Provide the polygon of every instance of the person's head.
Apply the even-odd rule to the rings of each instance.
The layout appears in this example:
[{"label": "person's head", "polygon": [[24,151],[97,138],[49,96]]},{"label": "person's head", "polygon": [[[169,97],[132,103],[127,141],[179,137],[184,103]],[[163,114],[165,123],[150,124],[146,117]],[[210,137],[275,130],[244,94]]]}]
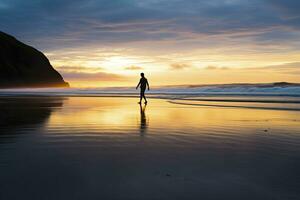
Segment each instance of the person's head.
[{"label": "person's head", "polygon": [[142,76],[140,77],[144,77],[144,73],[139,74]]}]

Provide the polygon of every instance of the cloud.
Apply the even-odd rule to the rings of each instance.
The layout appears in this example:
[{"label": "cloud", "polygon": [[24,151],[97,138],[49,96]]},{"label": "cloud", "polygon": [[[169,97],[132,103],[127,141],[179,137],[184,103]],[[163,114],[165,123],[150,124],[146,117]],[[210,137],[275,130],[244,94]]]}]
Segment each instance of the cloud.
[{"label": "cloud", "polygon": [[[250,40],[261,42],[275,41],[284,43],[288,40],[295,41],[299,38],[300,24],[299,15],[300,3],[295,0],[254,0],[250,1],[240,0],[190,0],[188,4],[185,0],[176,0],[171,3],[167,0],[93,0],[85,0],[83,4],[82,0],[47,0],[39,1],[27,0],[1,0],[0,21],[2,30],[16,36],[24,41],[44,49],[50,49],[59,47],[76,47],[88,44],[93,44],[98,41],[102,44],[123,43],[141,41],[170,41],[177,42],[193,39],[200,42],[202,38],[215,37],[209,41],[215,42],[217,35],[220,45],[223,41],[241,39],[245,41]],[[299,48],[298,44],[290,43]]]},{"label": "cloud", "polygon": [[300,16],[299,10],[300,6],[300,2],[299,1],[291,0],[283,0],[285,1],[279,0],[267,0],[267,1],[272,7],[276,9],[280,12],[281,16],[288,18],[299,18]]},{"label": "cloud", "polygon": [[99,72],[104,69],[100,67],[94,68],[96,67],[94,67],[78,66],[59,66],[55,67],[57,70],[61,70],[65,72],[91,72],[96,73],[94,72]]},{"label": "cloud", "polygon": [[251,67],[245,68],[242,70],[259,71],[270,71],[287,74],[292,75],[299,75],[300,73],[300,62],[293,62],[291,63],[285,63],[277,65],[273,65],[261,67]]},{"label": "cloud", "polygon": [[142,70],[143,68],[139,66],[128,66],[130,67],[126,67],[123,69],[130,70]]},{"label": "cloud", "polygon": [[231,68],[227,67],[223,67],[213,66],[211,65],[206,67],[203,69],[210,70],[228,70]]},{"label": "cloud", "polygon": [[246,71],[253,72],[257,71],[264,72],[275,72],[289,74],[297,73],[297,76],[300,72],[300,62],[292,62],[290,63],[286,63],[275,65],[264,66],[258,67],[250,67],[236,68],[222,67],[218,66],[210,65],[204,68],[206,70],[232,70],[239,71],[244,73]]},{"label": "cloud", "polygon": [[78,81],[82,80],[87,81],[122,81],[126,80],[126,78],[122,76],[115,74],[102,72],[92,73],[74,72],[69,72],[61,71],[61,73],[65,80],[74,80]]},{"label": "cloud", "polygon": [[180,70],[188,68],[192,67],[191,66],[187,64],[181,63],[174,63],[170,65],[170,68],[174,70]]}]

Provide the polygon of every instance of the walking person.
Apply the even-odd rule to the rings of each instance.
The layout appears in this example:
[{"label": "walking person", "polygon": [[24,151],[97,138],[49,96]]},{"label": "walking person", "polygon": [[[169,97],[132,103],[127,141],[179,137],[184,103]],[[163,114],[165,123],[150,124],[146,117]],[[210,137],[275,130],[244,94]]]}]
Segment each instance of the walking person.
[{"label": "walking person", "polygon": [[145,96],[145,91],[147,87],[149,91],[150,90],[148,80],[145,78],[144,73],[142,73],[140,74],[141,78],[136,88],[137,90],[140,86],[140,101],[137,103],[141,104],[142,102],[143,97],[145,101],[145,104],[147,104],[147,100]]}]

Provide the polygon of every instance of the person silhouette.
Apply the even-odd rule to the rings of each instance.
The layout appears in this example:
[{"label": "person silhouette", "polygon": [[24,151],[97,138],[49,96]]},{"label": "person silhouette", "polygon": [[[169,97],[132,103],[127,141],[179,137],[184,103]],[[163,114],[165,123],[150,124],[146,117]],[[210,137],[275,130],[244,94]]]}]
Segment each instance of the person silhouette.
[{"label": "person silhouette", "polygon": [[137,90],[140,86],[140,101],[137,103],[141,104],[142,102],[143,97],[145,101],[145,104],[147,104],[147,100],[145,96],[145,91],[147,86],[149,91],[150,89],[149,84],[147,79],[145,78],[144,73],[142,73],[140,74],[141,78],[136,88]]}]

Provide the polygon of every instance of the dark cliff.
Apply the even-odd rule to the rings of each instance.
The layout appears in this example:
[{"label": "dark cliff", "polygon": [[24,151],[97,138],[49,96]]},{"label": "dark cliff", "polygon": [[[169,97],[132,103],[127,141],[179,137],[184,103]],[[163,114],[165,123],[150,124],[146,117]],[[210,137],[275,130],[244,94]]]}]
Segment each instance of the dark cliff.
[{"label": "dark cliff", "polygon": [[13,37],[7,34],[0,31],[0,88],[7,88],[30,87],[69,87],[69,84],[64,81],[62,76],[52,67],[49,61],[45,55],[41,52],[19,41]]}]

